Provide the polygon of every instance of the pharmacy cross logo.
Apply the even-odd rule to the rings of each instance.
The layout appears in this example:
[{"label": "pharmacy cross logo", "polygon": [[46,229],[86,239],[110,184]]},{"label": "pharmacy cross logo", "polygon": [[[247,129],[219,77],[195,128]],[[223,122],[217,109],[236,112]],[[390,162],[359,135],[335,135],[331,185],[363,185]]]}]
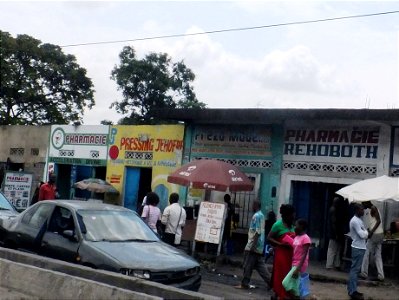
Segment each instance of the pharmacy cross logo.
[{"label": "pharmacy cross logo", "polygon": [[51,137],[51,142],[54,148],[57,149],[61,149],[65,142],[65,133],[63,129],[61,128],[56,128],[53,132],[52,136]]}]

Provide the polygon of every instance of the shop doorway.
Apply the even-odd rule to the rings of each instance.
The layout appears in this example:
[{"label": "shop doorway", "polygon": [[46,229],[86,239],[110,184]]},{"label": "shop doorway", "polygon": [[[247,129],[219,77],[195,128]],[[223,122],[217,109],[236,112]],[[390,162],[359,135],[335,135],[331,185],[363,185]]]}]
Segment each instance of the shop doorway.
[{"label": "shop doorway", "polygon": [[[318,246],[314,252],[314,259],[321,260],[325,260],[328,246],[328,228],[329,220],[328,211],[332,204],[332,200],[336,196],[335,192],[346,185],[338,184],[318,182],[293,181],[291,187],[291,200],[296,210],[296,218],[304,218],[309,222],[308,235],[312,238],[312,242],[317,246]],[[342,209],[342,218],[344,218],[344,224],[348,224],[349,220],[349,206],[347,202],[344,202]]]},{"label": "shop doorway", "polygon": [[132,210],[137,210],[141,205],[143,199],[146,194],[151,191],[152,172],[152,168],[144,168],[126,167],[125,171],[124,190],[124,207],[128,208]]},{"label": "shop doorway", "polygon": [[78,199],[82,200],[91,198],[98,199],[104,199],[104,193],[92,193],[86,190],[81,190],[77,188],[73,188],[73,184],[79,181],[90,178],[97,178],[105,180],[106,176],[106,167],[96,167],[80,165],[56,164],[55,169],[56,169],[57,179],[56,185],[61,199]]},{"label": "shop doorway", "polygon": [[57,177],[56,186],[61,200],[62,199],[70,199],[71,183],[71,165],[61,164],[57,164],[55,169],[56,171]]}]

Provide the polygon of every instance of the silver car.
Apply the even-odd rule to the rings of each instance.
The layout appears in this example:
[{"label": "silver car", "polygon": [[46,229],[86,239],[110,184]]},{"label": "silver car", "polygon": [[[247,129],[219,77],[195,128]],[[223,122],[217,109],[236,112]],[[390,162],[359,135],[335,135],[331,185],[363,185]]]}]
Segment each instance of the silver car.
[{"label": "silver car", "polygon": [[88,201],[62,200],[50,200],[40,202],[30,207],[17,217],[3,224],[6,233],[4,239],[5,245],[12,248],[22,248],[46,256],[101,269],[118,272],[123,274],[166,284],[185,289],[197,291],[201,283],[200,266],[194,259],[177,249],[162,242],[158,237],[141,219],[136,213],[123,207]]},{"label": "silver car", "polygon": [[0,193],[0,241],[4,239],[5,232],[4,231],[2,224],[13,218],[15,218],[19,214],[15,208],[1,192]]}]

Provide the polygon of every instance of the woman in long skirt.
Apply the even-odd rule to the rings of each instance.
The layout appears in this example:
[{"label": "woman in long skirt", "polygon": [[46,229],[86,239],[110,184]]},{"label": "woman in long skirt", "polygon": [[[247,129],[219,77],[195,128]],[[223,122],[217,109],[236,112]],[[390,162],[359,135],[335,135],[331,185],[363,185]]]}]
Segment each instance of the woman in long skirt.
[{"label": "woman in long skirt", "polygon": [[274,247],[274,258],[272,278],[272,287],[278,299],[287,299],[288,295],[282,285],[282,281],[291,269],[293,250],[292,246],[295,235],[294,227],[295,211],[294,206],[287,204],[283,204],[280,208],[280,212],[282,219],[274,223],[268,236],[268,239]]}]

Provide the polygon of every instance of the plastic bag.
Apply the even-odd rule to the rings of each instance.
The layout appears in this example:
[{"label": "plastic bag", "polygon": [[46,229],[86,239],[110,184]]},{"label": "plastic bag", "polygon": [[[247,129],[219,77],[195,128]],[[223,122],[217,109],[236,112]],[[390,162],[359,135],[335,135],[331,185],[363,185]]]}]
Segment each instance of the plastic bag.
[{"label": "plastic bag", "polygon": [[300,297],[303,298],[309,295],[310,293],[310,283],[309,274],[307,273],[302,273],[300,277],[299,292]]},{"label": "plastic bag", "polygon": [[291,277],[297,268],[296,266],[293,266],[289,273],[287,275],[282,282],[282,284],[285,290],[295,296],[299,296],[300,294],[299,288],[301,275],[296,278]]}]

